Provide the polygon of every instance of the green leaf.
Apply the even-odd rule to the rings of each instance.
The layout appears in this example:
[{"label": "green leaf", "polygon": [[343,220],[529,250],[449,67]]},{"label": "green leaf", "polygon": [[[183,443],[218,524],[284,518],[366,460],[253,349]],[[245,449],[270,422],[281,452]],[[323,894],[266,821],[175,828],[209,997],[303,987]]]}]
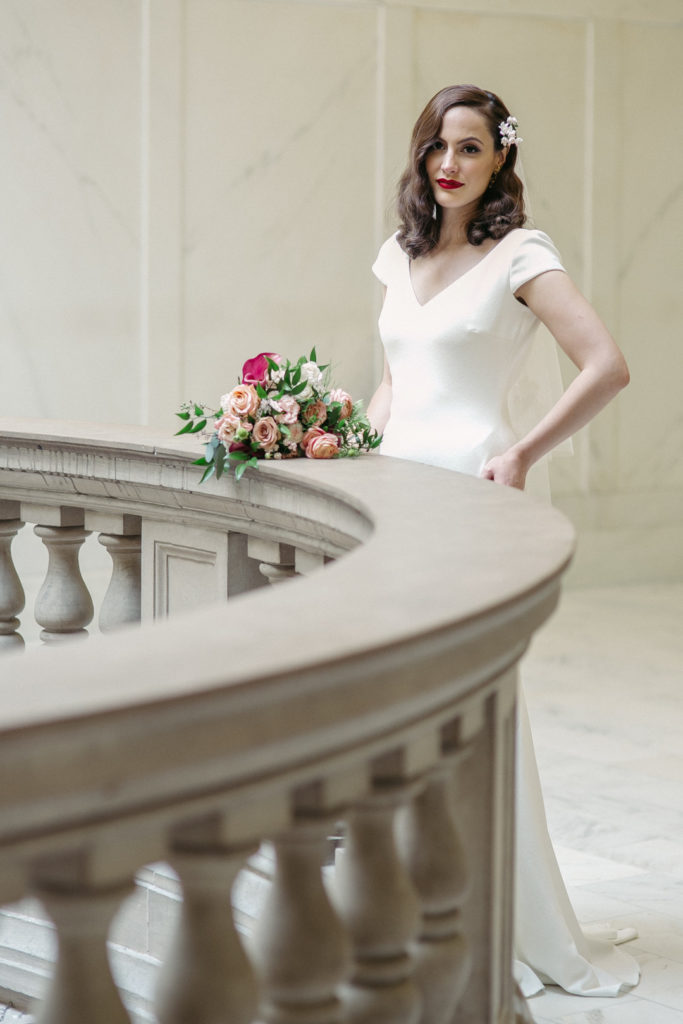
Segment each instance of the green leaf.
[{"label": "green leaf", "polygon": [[313,362],[317,362],[316,348],[314,347],[313,347],[310,354],[309,361]]},{"label": "green leaf", "polygon": [[273,372],[277,372],[280,368],[279,364],[268,356],[265,356],[268,368]]},{"label": "green leaf", "polygon": [[202,407],[195,403],[194,410],[195,416],[200,417],[200,418],[205,416],[205,411]]},{"label": "green leaf", "polygon": [[192,462],[193,465],[202,466],[207,466],[211,464],[210,460],[208,460],[203,457],[197,459]]},{"label": "green leaf", "polygon": [[190,413],[186,411],[181,411],[183,412],[177,412],[175,415],[183,420],[187,421],[191,418]]},{"label": "green leaf", "polygon": [[297,395],[304,391],[309,381],[305,380],[299,383],[291,388],[291,395]]},{"label": "green leaf", "polygon": [[292,382],[294,385],[298,384],[301,379],[301,366],[297,364],[297,366],[292,377]]},{"label": "green leaf", "polygon": [[200,484],[204,482],[208,479],[214,474],[215,468],[213,462],[205,471],[200,480]]},{"label": "green leaf", "polygon": [[218,480],[224,472],[225,459],[226,459],[226,449],[222,446],[216,450],[214,459],[216,475]]},{"label": "green leaf", "polygon": [[263,400],[267,398],[267,392],[260,384],[256,384],[256,391],[259,398]]},{"label": "green leaf", "polygon": [[205,428],[207,423],[206,419],[203,419],[198,421],[198,422],[194,424],[189,432],[191,433],[195,433],[199,432]]},{"label": "green leaf", "polygon": [[229,461],[238,462],[245,461],[252,457],[248,452],[240,451],[232,451],[228,453],[228,457]]},{"label": "green leaf", "polygon": [[191,420],[184,425],[181,429],[176,432],[175,436],[177,436],[188,433],[194,432],[194,425]]}]

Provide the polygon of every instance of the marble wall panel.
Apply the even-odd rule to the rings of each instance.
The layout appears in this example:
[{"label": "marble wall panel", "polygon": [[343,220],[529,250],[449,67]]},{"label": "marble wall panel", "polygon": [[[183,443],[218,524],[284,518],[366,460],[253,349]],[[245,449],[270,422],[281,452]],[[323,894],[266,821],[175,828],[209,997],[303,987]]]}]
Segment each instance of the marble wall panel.
[{"label": "marble wall panel", "polygon": [[618,280],[621,306],[621,338],[631,366],[632,383],[624,398],[620,427],[622,487],[630,489],[683,487],[683,401],[681,397],[683,374],[683,291],[680,284],[683,271],[683,172],[680,99],[683,88],[683,25],[666,27],[626,25],[623,29],[624,63],[629,72],[624,76],[620,122],[622,128],[621,195],[623,212]]},{"label": "marble wall panel", "polygon": [[139,4],[130,0],[102,0],[97,4],[41,2],[37,0],[5,0],[0,7],[0,118],[2,125],[0,172],[0,216],[3,242],[0,246],[0,406],[4,413],[110,420],[135,420],[138,406],[138,265],[140,96]]},{"label": "marble wall panel", "polygon": [[295,357],[316,345],[319,356],[333,363],[335,380],[356,395],[368,394],[372,386],[373,293],[369,269],[375,254],[375,66],[377,46],[374,11],[309,3],[270,3],[257,0],[194,0],[187,10],[185,347],[183,376],[189,394],[210,403],[231,385],[245,357],[266,349]]}]

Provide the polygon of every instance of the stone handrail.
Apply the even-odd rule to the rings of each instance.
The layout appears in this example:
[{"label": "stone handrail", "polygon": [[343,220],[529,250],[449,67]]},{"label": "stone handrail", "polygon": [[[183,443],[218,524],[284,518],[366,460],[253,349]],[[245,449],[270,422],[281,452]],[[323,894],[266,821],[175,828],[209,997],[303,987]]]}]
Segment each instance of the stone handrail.
[{"label": "stone handrail", "polygon": [[[40,598],[46,639],[84,630],[90,616],[74,554],[87,530],[98,530],[115,563],[102,626],[116,632],[42,650],[4,653],[0,667],[0,904],[36,895],[54,920],[59,942],[57,965],[40,1011],[41,1024],[80,1019],[102,1024],[157,1019],[163,1024],[365,1022],[448,1024],[453,1020],[481,1024],[524,1019],[511,981],[515,667],[533,632],[552,612],[573,544],[572,529],[559,513],[491,483],[379,456],[321,463],[305,460],[264,464],[237,483],[229,477],[199,487],[195,443],[141,429],[0,419],[0,615],[6,637],[15,637],[21,602],[9,548],[12,531],[30,521],[52,552]],[[109,926],[141,867],[169,862],[181,880],[183,901],[172,942],[162,958],[149,946],[147,961],[162,960],[153,1008],[113,982],[106,955]],[[242,939],[227,893],[244,862],[265,839],[275,848],[274,876],[253,933]],[[342,821],[345,841],[335,871],[322,873],[328,834]],[[298,575],[283,587],[258,587],[260,582]],[[0,992],[20,999],[0,971]],[[142,606],[141,626],[121,628],[136,617],[136,599]],[[59,614],[70,600],[81,610]]]}]

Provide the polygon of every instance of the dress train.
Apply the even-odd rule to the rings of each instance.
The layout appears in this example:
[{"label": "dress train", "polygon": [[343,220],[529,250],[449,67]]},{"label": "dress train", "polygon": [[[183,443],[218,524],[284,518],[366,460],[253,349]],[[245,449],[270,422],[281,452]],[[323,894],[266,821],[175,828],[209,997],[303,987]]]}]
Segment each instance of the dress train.
[{"label": "dress train", "polygon": [[622,935],[604,926],[605,939],[586,934],[579,924],[568,897],[548,832],[543,800],[525,699],[520,687],[518,717],[516,857],[516,878],[515,977],[524,995],[531,996],[541,991],[545,983],[558,985],[570,993],[583,996],[615,996],[638,983],[640,973],[639,966],[631,956],[615,947],[613,942],[635,937],[635,932]]}]

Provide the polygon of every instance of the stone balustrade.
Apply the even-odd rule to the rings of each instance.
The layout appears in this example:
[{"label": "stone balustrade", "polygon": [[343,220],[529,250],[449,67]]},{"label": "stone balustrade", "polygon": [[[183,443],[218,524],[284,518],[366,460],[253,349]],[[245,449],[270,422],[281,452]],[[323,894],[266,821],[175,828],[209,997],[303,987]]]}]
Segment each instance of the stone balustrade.
[{"label": "stone balustrade", "polygon": [[[159,1022],[163,1024],[508,1024],[529,1019],[511,981],[515,668],[533,632],[553,610],[573,544],[571,528],[557,512],[490,483],[378,456],[321,463],[304,460],[263,465],[236,484],[230,477],[199,486],[193,441],[164,438],[146,429],[0,419],[0,638],[5,647],[0,666],[0,997],[20,1005],[39,994],[39,1024]],[[50,556],[33,612],[48,643],[21,650],[22,585],[12,559],[12,539],[29,522]],[[78,549],[93,532],[112,558],[111,582],[99,611],[100,635],[86,635],[95,610],[78,564]],[[251,918],[239,905],[259,862],[269,867]],[[328,835],[344,836],[332,865]],[[51,643],[79,635],[79,643]]]}]

